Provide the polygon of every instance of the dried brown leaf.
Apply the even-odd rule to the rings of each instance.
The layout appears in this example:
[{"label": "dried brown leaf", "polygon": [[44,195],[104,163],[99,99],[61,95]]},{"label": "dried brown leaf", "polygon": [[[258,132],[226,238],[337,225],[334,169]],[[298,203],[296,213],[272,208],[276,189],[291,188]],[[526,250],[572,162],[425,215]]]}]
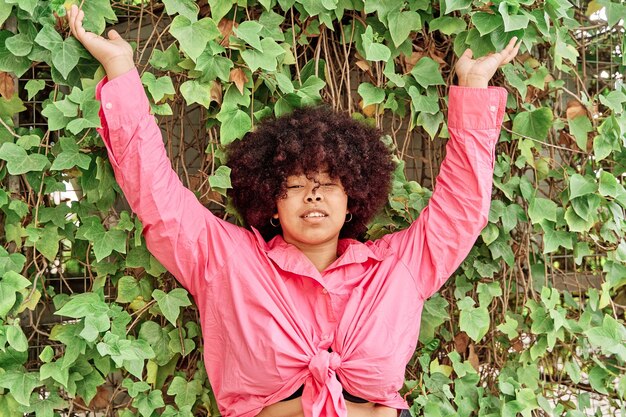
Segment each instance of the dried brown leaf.
[{"label": "dried brown leaf", "polygon": [[366,72],[370,71],[370,67],[371,68],[369,64],[366,60],[360,60],[356,62],[356,66],[361,69],[361,70]]},{"label": "dried brown leaf", "polygon": [[215,80],[213,80],[211,85],[210,94],[211,100],[217,102],[220,106],[222,102],[222,88],[221,83],[220,83]]},{"label": "dried brown leaf", "polygon": [[468,335],[464,332],[460,332],[454,337],[455,349],[459,354],[464,354],[466,351],[469,343],[469,339]]},{"label": "dried brown leaf", "polygon": [[0,72],[0,95],[9,101],[11,99],[15,91],[15,85],[13,77],[9,73],[5,72]]},{"label": "dried brown leaf", "polygon": [[220,42],[220,45],[227,47],[229,46],[229,38],[233,33],[233,27],[237,26],[234,21],[226,18],[222,18],[218,25],[218,29],[220,32],[223,38]]},{"label": "dried brown leaf", "polygon": [[578,100],[570,99],[567,103],[566,116],[569,121],[579,116],[587,116],[587,111],[585,107]]},{"label": "dried brown leaf", "polygon": [[239,68],[235,68],[230,71],[229,81],[234,82],[241,94],[243,94],[245,84],[248,80],[243,70]]},{"label": "dried brown leaf", "polygon": [[469,346],[469,350],[468,361],[478,373],[480,364],[478,355],[475,352],[474,345],[472,342]]}]

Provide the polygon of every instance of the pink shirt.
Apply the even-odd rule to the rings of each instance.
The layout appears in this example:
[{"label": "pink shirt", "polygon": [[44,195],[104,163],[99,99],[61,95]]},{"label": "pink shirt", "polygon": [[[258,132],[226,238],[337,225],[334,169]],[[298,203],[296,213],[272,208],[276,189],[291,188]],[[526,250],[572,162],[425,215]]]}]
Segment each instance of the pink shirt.
[{"label": "pink shirt", "polygon": [[407,229],[367,243],[346,239],[339,242],[339,258],[322,273],[297,249],[278,236],[266,243],[257,231],[244,229],[213,216],[180,181],[166,154],[160,130],[153,117],[138,74],[135,70],[109,81],[102,80],[95,94],[101,102],[102,135],[118,182],[132,209],[142,221],[148,249],[195,298],[201,319],[206,369],[221,412],[225,416],[253,417],[269,405],[287,397],[304,384],[302,401],[305,417],[347,416],[342,388],[356,396],[397,409],[409,408],[398,392],[403,385],[405,368],[416,348],[423,302],[437,290],[463,261],[487,221],[491,195],[495,145],[498,139],[507,95],[505,88],[482,89],[450,87],[448,124],[450,138],[432,199],[416,221]]}]

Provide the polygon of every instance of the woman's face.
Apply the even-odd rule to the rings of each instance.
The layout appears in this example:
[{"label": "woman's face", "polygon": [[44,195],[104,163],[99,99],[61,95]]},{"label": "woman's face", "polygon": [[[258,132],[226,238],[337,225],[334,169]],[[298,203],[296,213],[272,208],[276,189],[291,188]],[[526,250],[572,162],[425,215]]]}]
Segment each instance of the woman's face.
[{"label": "woman's face", "polygon": [[348,197],[339,179],[333,179],[326,173],[319,173],[315,175],[293,175],[288,177],[286,181],[287,192],[285,197],[277,200],[277,213],[273,217],[279,219],[283,233],[283,237],[285,241],[299,247],[320,245],[338,241],[340,231],[344,224],[348,210],[347,206]]}]

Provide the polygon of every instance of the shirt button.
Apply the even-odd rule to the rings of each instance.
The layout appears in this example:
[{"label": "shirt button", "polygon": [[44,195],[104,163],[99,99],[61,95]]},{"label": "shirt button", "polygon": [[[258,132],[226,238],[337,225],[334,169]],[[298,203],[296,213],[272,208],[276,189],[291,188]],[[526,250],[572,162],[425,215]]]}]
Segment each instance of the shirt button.
[{"label": "shirt button", "polygon": [[113,106],[112,103],[108,102],[105,104],[105,108],[109,110],[112,109]]},{"label": "shirt button", "polygon": [[497,108],[496,106],[490,106],[489,109],[491,112],[496,112]]},{"label": "shirt button", "polygon": [[327,289],[323,288],[322,291],[323,294],[327,294],[328,293]]}]

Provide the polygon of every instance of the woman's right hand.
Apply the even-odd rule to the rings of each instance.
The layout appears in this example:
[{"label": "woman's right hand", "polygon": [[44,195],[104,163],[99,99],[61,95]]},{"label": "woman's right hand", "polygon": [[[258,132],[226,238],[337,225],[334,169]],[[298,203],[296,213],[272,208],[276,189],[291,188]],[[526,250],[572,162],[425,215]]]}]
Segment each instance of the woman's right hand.
[{"label": "woman's right hand", "polygon": [[72,33],[76,38],[103,66],[109,79],[111,79],[123,74],[134,68],[133,55],[132,47],[114,30],[108,31],[108,39],[91,32],[87,32],[83,27],[82,23],[84,16],[84,11],[73,4],[68,10],[67,14],[70,29]]}]

